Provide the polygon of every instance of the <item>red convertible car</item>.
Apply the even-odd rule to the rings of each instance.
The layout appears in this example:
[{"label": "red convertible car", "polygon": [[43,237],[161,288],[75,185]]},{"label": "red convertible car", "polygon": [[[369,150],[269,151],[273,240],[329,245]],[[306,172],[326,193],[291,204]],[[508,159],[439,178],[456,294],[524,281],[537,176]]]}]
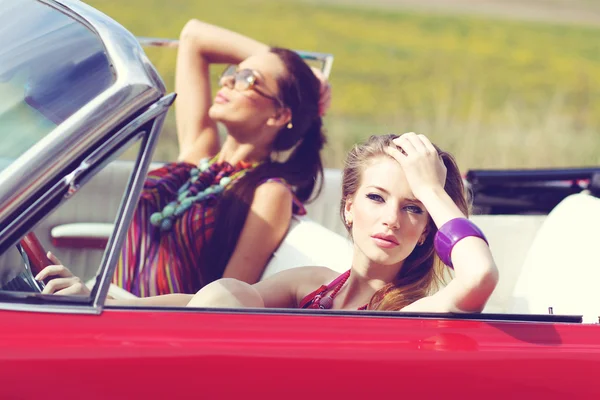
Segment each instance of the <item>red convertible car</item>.
[{"label": "red convertible car", "polygon": [[[501,273],[501,282],[482,314],[422,314],[395,312],[268,309],[203,309],[111,307],[104,304],[109,291],[113,297],[134,296],[110,284],[114,268],[166,114],[176,95],[167,93],[160,75],[146,57],[139,40],[113,20],[78,0],[0,0],[0,373],[3,399],[56,398],[184,398],[343,399],[417,396],[421,398],[600,398],[600,325],[600,269],[598,253],[600,218],[600,169],[525,171],[470,171],[467,176],[478,224],[487,235]],[[284,241],[268,264],[264,277],[282,269],[310,263],[344,270],[351,255],[341,223],[337,219],[340,171],[327,170],[323,194],[308,209],[309,218],[294,220]],[[90,296],[41,295],[41,284],[32,277],[44,262],[39,246],[52,251],[92,288]]]}]

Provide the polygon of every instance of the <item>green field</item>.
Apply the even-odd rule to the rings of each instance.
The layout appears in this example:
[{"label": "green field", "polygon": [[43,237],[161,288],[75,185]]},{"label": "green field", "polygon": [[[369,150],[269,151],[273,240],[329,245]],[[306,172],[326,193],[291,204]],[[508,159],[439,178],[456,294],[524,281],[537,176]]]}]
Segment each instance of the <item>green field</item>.
[{"label": "green field", "polygon": [[[327,166],[339,167],[345,151],[355,142],[373,133],[416,131],[427,134],[437,144],[456,155],[462,168],[538,167],[600,165],[600,27],[512,21],[487,17],[430,14],[394,9],[368,9],[342,5],[270,0],[222,0],[218,3],[204,0],[91,0],[86,1],[116,19],[136,35],[176,38],[187,19],[196,18],[242,32],[270,44],[300,49],[334,53],[335,59],[331,78],[334,98],[326,122],[329,138],[329,148],[325,155]],[[155,49],[147,52],[172,91],[175,50]],[[175,158],[176,146],[173,116],[171,112],[156,157],[163,160]]]}]

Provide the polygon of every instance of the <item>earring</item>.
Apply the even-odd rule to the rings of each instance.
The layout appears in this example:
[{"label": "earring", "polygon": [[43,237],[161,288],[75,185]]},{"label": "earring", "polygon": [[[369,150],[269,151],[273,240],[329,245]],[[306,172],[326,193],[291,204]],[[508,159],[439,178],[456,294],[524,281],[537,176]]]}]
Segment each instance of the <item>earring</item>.
[{"label": "earring", "polygon": [[423,245],[425,241],[425,238],[421,238],[417,244],[419,246]]},{"label": "earring", "polygon": [[347,228],[351,228],[352,226],[352,219],[349,215],[345,217],[345,224]]},{"label": "earring", "polygon": [[287,129],[292,129],[293,127],[292,121],[291,123],[290,121],[287,125]]}]

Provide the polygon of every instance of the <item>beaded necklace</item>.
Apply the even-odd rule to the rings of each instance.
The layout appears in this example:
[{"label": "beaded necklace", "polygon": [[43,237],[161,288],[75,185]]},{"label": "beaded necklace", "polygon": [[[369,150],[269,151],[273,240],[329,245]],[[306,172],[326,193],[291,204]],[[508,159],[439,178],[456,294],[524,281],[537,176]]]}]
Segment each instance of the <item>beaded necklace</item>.
[{"label": "beaded necklace", "polygon": [[175,220],[191,208],[193,204],[216,198],[225,190],[227,186],[241,178],[247,173],[259,165],[259,162],[251,163],[240,162],[238,165],[242,168],[238,170],[227,162],[216,163],[217,155],[211,159],[205,158],[200,161],[197,167],[190,170],[190,177],[178,190],[178,194],[177,199],[170,202],[159,212],[153,213],[150,217],[150,221],[153,226],[160,227],[161,231],[168,231],[172,229]]},{"label": "beaded necklace", "polygon": [[[346,282],[350,276],[351,270],[348,270],[329,285],[323,285],[320,292],[315,296],[313,302],[308,308],[313,309],[331,309],[333,305],[333,300],[339,292]],[[335,285],[334,289],[331,294],[325,297],[325,293],[331,289],[331,287]],[[366,310],[369,304],[366,304],[358,308],[358,310]]]}]

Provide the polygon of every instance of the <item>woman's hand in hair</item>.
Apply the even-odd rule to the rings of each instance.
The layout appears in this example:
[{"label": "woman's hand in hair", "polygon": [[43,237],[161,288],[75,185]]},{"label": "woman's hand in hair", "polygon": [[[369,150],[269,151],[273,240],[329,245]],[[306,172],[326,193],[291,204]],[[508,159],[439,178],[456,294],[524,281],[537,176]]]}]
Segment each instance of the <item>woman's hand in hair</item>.
[{"label": "woman's hand in hair", "polygon": [[387,152],[400,163],[405,173],[413,194],[421,201],[423,196],[428,191],[439,189],[443,190],[446,177],[446,168],[436,149],[426,136],[412,132],[408,132],[393,140],[395,147],[388,148]]},{"label": "woman's hand in hair", "polygon": [[329,109],[331,102],[331,86],[327,78],[320,69],[315,67],[311,67],[314,74],[320,82],[320,88],[319,111],[319,116],[323,117]]}]

